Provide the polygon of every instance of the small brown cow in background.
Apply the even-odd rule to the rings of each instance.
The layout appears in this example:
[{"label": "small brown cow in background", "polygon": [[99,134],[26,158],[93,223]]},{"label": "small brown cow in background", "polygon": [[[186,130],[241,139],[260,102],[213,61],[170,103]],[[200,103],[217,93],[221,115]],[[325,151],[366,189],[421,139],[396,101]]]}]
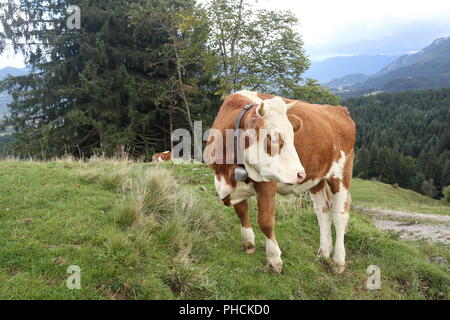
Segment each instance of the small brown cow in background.
[{"label": "small brown cow in background", "polygon": [[161,163],[159,162],[164,162],[172,160],[172,152],[168,151],[160,153],[154,155],[152,158],[152,162]]}]

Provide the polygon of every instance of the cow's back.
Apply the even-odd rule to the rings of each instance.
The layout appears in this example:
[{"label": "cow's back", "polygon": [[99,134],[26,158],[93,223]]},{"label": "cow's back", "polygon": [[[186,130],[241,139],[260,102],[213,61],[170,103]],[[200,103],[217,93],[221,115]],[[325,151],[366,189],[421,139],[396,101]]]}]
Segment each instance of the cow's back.
[{"label": "cow's back", "polygon": [[329,171],[333,163],[337,161],[341,156],[342,152],[347,156],[353,153],[356,136],[356,127],[348,112],[347,108],[325,105],[320,105],[310,104],[302,101],[298,101],[295,105],[289,109],[288,115],[292,117],[298,117],[301,121],[301,126],[295,135],[295,146],[307,174],[306,181],[319,179],[325,176]]}]

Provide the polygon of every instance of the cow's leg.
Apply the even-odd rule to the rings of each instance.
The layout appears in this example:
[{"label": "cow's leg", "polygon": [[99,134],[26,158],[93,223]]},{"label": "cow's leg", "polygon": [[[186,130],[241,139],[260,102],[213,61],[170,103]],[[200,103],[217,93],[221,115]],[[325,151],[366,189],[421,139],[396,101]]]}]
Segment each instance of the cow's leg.
[{"label": "cow's leg", "polygon": [[241,222],[241,232],[244,250],[245,250],[247,254],[253,254],[255,251],[255,237],[250,221],[247,199],[238,204],[234,205],[234,209]]},{"label": "cow's leg", "polygon": [[351,188],[352,170],[353,166],[354,152],[352,151],[349,155],[342,171],[342,179],[332,179],[330,182],[330,187],[333,195],[332,198],[332,213],[333,223],[335,227],[336,235],[334,254],[333,260],[338,266],[337,271],[341,274],[345,269],[346,252],[344,242],[344,238],[348,228],[349,218],[351,203],[350,186]]},{"label": "cow's leg", "polygon": [[332,250],[332,241],[330,209],[330,201],[331,199],[329,190],[327,190],[328,186],[326,185],[325,181],[321,181],[318,185],[310,190],[310,194],[313,201],[314,207],[318,222],[320,230],[320,247],[318,252],[318,256],[329,258]]},{"label": "cow's leg", "polygon": [[340,190],[332,196],[332,213],[333,223],[335,227],[336,235],[334,254],[333,260],[337,265],[339,274],[345,270],[345,264],[346,252],[344,244],[344,239],[349,219],[350,197],[349,189],[348,191],[341,182]]},{"label": "cow's leg", "polygon": [[266,182],[264,183],[255,183],[255,188],[257,196],[258,212],[258,223],[262,232],[263,232],[266,237],[266,253],[269,267],[271,267],[275,272],[280,273],[282,272],[281,250],[280,250],[276,239],[274,230],[275,228],[275,211],[274,213],[275,206],[276,184],[275,182]]}]

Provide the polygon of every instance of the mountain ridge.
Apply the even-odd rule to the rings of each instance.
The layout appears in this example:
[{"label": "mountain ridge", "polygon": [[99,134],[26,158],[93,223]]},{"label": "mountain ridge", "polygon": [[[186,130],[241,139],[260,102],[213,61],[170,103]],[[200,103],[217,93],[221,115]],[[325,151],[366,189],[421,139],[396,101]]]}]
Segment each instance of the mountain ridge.
[{"label": "mountain ridge", "polygon": [[344,78],[339,79],[328,85],[334,93],[344,98],[355,97],[367,94],[382,92],[399,92],[411,90],[436,89],[450,86],[450,37],[443,37],[435,40],[428,46],[416,53],[401,56],[382,69],[374,75],[358,83],[351,83],[347,85],[337,86],[335,85],[341,83]]},{"label": "mountain ridge", "polygon": [[334,79],[331,81],[324,84],[324,86],[326,86],[332,88],[338,88],[348,86],[350,86],[357,83],[363,82],[371,78],[372,77],[363,73],[356,73],[354,74],[350,74],[343,77]]},{"label": "mountain ridge", "polygon": [[410,66],[417,63],[422,63],[429,62],[437,58],[441,58],[443,54],[450,53],[450,37],[442,37],[433,41],[430,45],[415,53],[411,54],[403,55],[381,70],[378,74],[384,74],[393,71],[402,67]]},{"label": "mountain ridge", "polygon": [[377,73],[377,72],[400,56],[398,55],[389,55],[380,54],[376,55],[365,55],[343,56],[339,56],[312,63],[310,69],[305,74],[305,78],[311,78],[316,79],[321,83],[326,83],[351,74],[364,74],[369,75]]}]

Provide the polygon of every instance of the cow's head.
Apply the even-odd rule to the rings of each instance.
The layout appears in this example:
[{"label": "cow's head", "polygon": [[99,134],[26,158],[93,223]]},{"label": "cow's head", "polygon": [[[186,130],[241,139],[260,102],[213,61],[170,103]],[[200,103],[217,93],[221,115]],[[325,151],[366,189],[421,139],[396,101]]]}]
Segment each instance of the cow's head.
[{"label": "cow's head", "polygon": [[253,132],[248,135],[250,142],[244,153],[244,164],[248,172],[249,177],[255,181],[275,181],[287,184],[300,184],[306,177],[305,171],[301,163],[294,144],[294,130],[293,126],[289,120],[287,114],[288,105],[280,97],[262,101],[256,110],[256,119],[246,128],[248,132]]}]

